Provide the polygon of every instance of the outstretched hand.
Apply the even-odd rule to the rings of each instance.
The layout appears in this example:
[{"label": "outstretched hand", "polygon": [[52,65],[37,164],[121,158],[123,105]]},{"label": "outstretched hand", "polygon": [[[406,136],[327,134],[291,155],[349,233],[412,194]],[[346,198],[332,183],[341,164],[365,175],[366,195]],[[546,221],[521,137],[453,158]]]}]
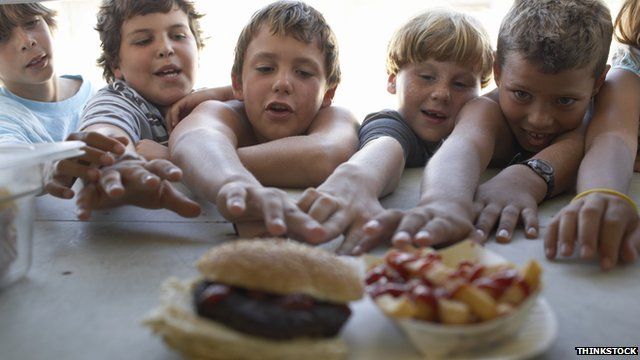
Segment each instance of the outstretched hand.
[{"label": "outstretched hand", "polygon": [[200,206],[182,193],[174,188],[170,181],[179,181],[182,177],[182,171],[170,162],[165,160],[156,160],[148,161],[137,158],[119,160],[113,165],[101,169],[99,182],[86,182],[84,188],[80,191],[77,201],[78,210],[77,215],[80,220],[87,220],[94,209],[101,209],[125,205],[133,205],[150,209],[165,208],[185,217],[194,217],[200,214]]},{"label": "outstretched hand", "polygon": [[75,195],[71,188],[77,177],[87,181],[98,181],[100,173],[98,167],[112,165],[116,161],[116,157],[124,154],[128,140],[126,137],[111,137],[95,132],[79,132],[70,134],[67,138],[66,141],[77,140],[85,142],[86,146],[82,148],[86,153],[81,156],[62,160],[56,163],[51,179],[45,184],[44,191],[56,197],[67,199],[71,198]]},{"label": "outstretched hand", "polygon": [[325,231],[319,223],[301,210],[292,200],[286,192],[275,188],[269,188],[258,185],[249,185],[239,182],[231,182],[224,185],[218,193],[216,201],[217,207],[221,214],[228,220],[235,223],[243,223],[262,220],[269,235],[277,236],[287,235],[292,238],[315,244],[322,242],[326,235]]}]

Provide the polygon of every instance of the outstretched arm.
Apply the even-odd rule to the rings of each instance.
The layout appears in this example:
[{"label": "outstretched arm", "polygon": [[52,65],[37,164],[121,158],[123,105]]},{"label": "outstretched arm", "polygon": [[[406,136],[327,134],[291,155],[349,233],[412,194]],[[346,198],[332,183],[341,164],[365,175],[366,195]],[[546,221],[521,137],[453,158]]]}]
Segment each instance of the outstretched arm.
[{"label": "outstretched arm", "polygon": [[208,200],[216,203],[221,214],[230,221],[239,222],[263,220],[268,231],[273,235],[285,234],[312,242],[325,235],[321,227],[304,213],[291,201],[286,193],[277,189],[263,187],[258,181],[242,164],[236,151],[239,145],[248,142],[250,131],[246,122],[242,121],[230,107],[223,103],[215,101],[208,101],[199,105],[174,129],[169,142],[171,157],[183,170],[185,179],[192,189]]},{"label": "outstretched arm", "polygon": [[396,139],[388,136],[383,136],[369,142],[346,162],[342,164],[316,189],[307,189],[298,202],[299,207],[317,221],[321,223],[327,232],[326,241],[345,233],[345,239],[338,252],[343,253],[360,254],[374,247],[382,237],[368,238],[363,237],[362,228],[365,223],[383,210],[378,198],[391,192],[397,185],[403,170],[405,161],[402,147]]},{"label": "outstretched arm", "polygon": [[456,241],[466,238],[473,228],[472,224],[473,218],[472,206],[473,196],[481,173],[489,163],[493,155],[496,137],[503,136],[508,130],[497,102],[485,97],[473,99],[463,107],[458,116],[458,122],[452,133],[428,163],[423,177],[421,198],[416,208],[407,211],[401,220],[392,212],[390,217],[383,215],[365,226],[366,233],[373,236],[389,227],[395,227],[399,223],[392,239],[395,246],[403,247],[411,243],[418,246],[427,246]]},{"label": "outstretched arm", "polygon": [[355,118],[348,110],[331,106],[321,109],[308,130],[306,135],[292,136],[264,143],[240,148],[238,153],[242,163],[262,184],[269,186],[302,188],[321,184],[334,170],[337,166],[348,159],[355,151],[358,141],[356,132],[357,122]]},{"label": "outstretched arm", "polygon": [[601,267],[606,270],[612,268],[621,259],[626,262],[634,261],[637,257],[637,248],[640,242],[637,210],[625,196],[628,192],[637,150],[638,122],[640,118],[640,77],[626,70],[614,69],[608,74],[606,82],[597,97],[594,117],[588,129],[586,140],[586,154],[580,166],[578,177],[577,192],[585,195],[573,201],[559,212],[550,223],[545,239],[545,250],[548,257],[553,258],[559,253],[564,256],[570,256],[574,251],[578,251],[582,259],[590,259],[599,254]]}]

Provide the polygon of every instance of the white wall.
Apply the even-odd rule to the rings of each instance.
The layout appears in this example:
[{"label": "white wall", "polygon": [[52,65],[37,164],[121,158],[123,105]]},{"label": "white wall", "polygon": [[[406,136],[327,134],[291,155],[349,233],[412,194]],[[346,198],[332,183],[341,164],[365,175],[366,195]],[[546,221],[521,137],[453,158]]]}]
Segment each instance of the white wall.
[{"label": "white wall", "polygon": [[[511,0],[355,0],[308,0],[309,4],[322,12],[338,37],[343,80],[338,89],[334,103],[349,108],[361,119],[368,113],[396,105],[394,97],[386,92],[385,52],[388,40],[396,28],[412,16],[428,8],[436,6],[449,6],[476,16],[485,26],[495,43],[500,20],[512,2]],[[230,71],[233,59],[233,50],[238,34],[253,12],[272,1],[262,0],[234,0],[230,1],[196,0],[197,9],[206,15],[201,22],[207,41],[201,54],[199,75],[197,87],[205,87],[226,85],[230,83]],[[59,29],[55,36],[57,65],[60,74],[83,74],[95,84],[102,85],[101,71],[94,65],[99,53],[99,39],[93,28],[96,22],[95,15],[100,0],[61,0],[47,2],[46,5],[58,10]],[[617,12],[621,0],[608,0],[613,14]]]}]

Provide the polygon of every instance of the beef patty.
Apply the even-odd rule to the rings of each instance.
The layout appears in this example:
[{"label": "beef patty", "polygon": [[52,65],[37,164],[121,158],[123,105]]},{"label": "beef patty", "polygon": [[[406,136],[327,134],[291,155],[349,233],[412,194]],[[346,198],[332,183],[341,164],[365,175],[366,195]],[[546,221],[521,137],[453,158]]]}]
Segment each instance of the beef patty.
[{"label": "beef patty", "polygon": [[351,314],[349,307],[343,304],[335,304],[316,300],[309,296],[300,294],[286,295],[281,295],[235,287],[209,281],[202,281],[195,286],[193,292],[194,305],[199,315],[221,323],[240,332],[256,336],[277,340],[284,340],[302,337],[321,338],[335,336]]}]

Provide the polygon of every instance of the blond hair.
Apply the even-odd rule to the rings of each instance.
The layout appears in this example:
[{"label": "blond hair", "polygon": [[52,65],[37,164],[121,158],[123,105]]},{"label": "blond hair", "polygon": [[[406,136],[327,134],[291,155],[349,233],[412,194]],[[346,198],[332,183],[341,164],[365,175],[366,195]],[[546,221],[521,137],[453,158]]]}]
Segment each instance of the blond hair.
[{"label": "blond hair", "polygon": [[402,67],[410,63],[419,63],[431,58],[440,61],[454,62],[466,66],[472,66],[477,73],[481,74],[481,86],[485,87],[491,80],[493,55],[489,37],[482,25],[473,17],[456,11],[444,9],[437,9],[425,12],[411,19],[396,31],[388,44],[387,53],[387,73],[391,75],[399,72]]},{"label": "blond hair", "polygon": [[122,26],[125,21],[139,15],[145,15],[155,13],[168,13],[176,6],[187,14],[190,29],[195,38],[198,50],[203,47],[202,34],[199,23],[199,19],[203,16],[196,11],[193,3],[188,0],[103,0],[97,16],[98,19],[96,27],[100,37],[101,43],[102,53],[98,59],[97,63],[103,70],[103,77],[108,83],[116,79],[111,69],[119,65],[119,53],[121,42],[122,32]]},{"label": "blond hair", "polygon": [[56,22],[55,20],[56,12],[38,3],[24,3],[26,4],[0,5],[0,40],[4,39],[9,37],[16,26],[20,26],[25,21],[36,16],[41,16],[48,25],[50,29],[56,29]]},{"label": "blond hair", "polygon": [[617,16],[615,21],[616,37],[618,41],[624,44],[638,48],[640,48],[640,2],[636,0],[626,0],[622,6]]},{"label": "blond hair", "polygon": [[605,69],[612,37],[613,27],[609,10],[600,0],[516,0],[502,22],[499,32],[497,48],[497,58],[498,66],[502,66],[509,51],[518,51],[526,60],[536,63],[540,70],[547,73],[555,73],[570,69],[577,69],[594,64],[593,77],[598,78]]},{"label": "blond hair", "polygon": [[235,49],[235,55],[232,74],[241,79],[245,53],[250,43],[256,36],[263,25],[267,26],[271,33],[276,36],[292,36],[297,40],[309,44],[315,41],[325,56],[325,71],[328,88],[338,86],[341,76],[338,58],[338,49],[336,37],[320,12],[305,3],[298,1],[277,1],[266,6],[255,13],[249,22],[243,29],[238,39]]}]

